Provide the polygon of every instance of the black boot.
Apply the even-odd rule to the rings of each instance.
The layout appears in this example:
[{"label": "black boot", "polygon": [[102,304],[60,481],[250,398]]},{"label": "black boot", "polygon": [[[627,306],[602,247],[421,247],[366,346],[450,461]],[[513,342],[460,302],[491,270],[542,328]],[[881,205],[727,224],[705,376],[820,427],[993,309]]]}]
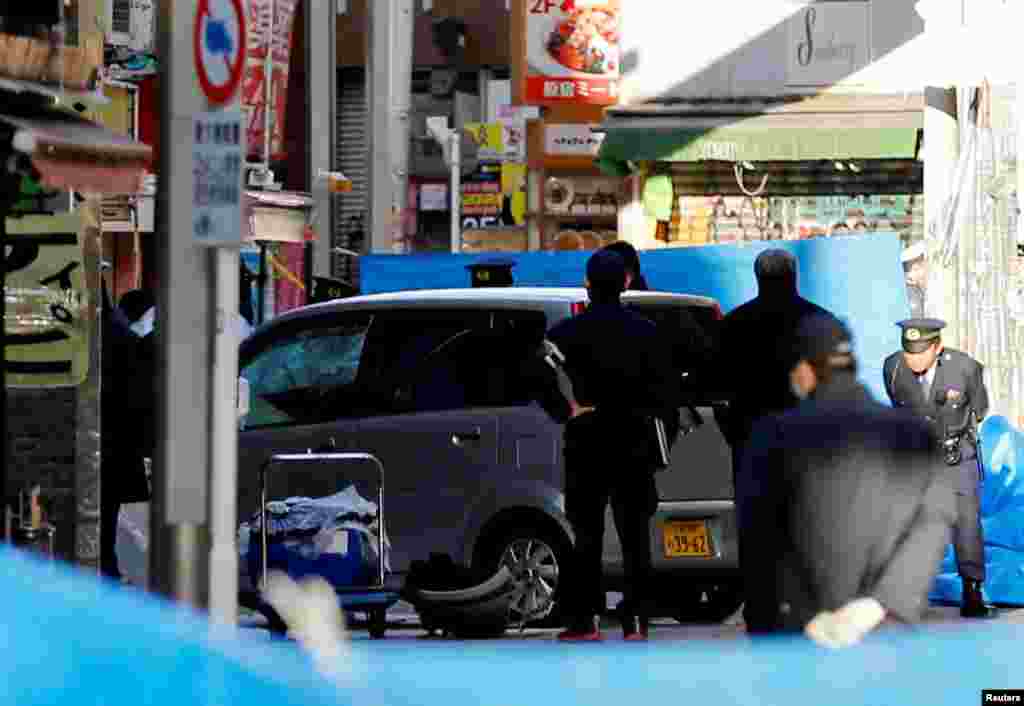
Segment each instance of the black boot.
[{"label": "black boot", "polygon": [[997,611],[992,607],[985,604],[982,594],[982,582],[974,579],[963,578],[963,593],[961,609],[961,616],[965,618],[984,619],[996,617]]}]

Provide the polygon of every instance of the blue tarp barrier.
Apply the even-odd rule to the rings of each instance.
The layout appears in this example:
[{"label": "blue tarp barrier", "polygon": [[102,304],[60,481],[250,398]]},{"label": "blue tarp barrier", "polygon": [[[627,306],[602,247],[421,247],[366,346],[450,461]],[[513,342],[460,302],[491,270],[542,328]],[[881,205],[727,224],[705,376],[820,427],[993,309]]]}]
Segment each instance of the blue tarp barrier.
[{"label": "blue tarp barrier", "polygon": [[800,638],[778,638],[754,646],[744,639],[731,640],[560,645],[549,639],[523,639],[497,643],[358,639],[352,644],[347,680],[333,686],[316,675],[308,659],[288,643],[210,637],[208,625],[194,614],[157,601],[131,589],[119,589],[64,567],[47,568],[6,549],[0,550],[0,599],[6,610],[0,633],[5,650],[0,673],[0,691],[8,703],[24,706],[181,706],[188,703],[222,706],[458,706],[614,706],[663,703],[863,706],[867,704],[956,705],[979,703],[982,689],[1021,687],[1020,626],[1003,622],[933,627],[916,635],[899,631],[870,636],[864,645],[840,653],[827,652]]},{"label": "blue tarp barrier", "polygon": [[[988,600],[1001,604],[1024,606],[1024,474],[1018,464],[1024,462],[1024,435],[1003,416],[993,416],[985,420],[981,429],[983,457],[985,461],[985,476],[981,489],[981,505],[982,523],[985,542],[986,578],[984,592]],[[960,603],[963,586],[957,573],[954,550],[951,544],[947,550],[930,596],[931,600],[944,603]]]},{"label": "blue tarp barrier", "polygon": [[[641,252],[642,269],[652,289],[706,296],[716,299],[725,313],[756,295],[753,261],[765,249],[780,247],[791,251],[799,260],[800,291],[805,297],[845,319],[852,328],[864,380],[878,399],[886,400],[882,379],[883,358],[900,348],[900,337],[895,322],[910,316],[900,257],[900,240],[894,233],[874,236],[763,243],[738,246],[706,246]],[[466,265],[488,258],[484,255],[413,254],[363,256],[360,266],[362,292],[368,294],[414,289],[437,289],[468,287],[470,282]],[[517,264],[513,272],[517,286],[582,286],[588,252],[534,252],[511,255]]]},{"label": "blue tarp barrier", "polygon": [[3,659],[0,665],[0,692],[7,703],[23,706],[101,706],[180,706],[184,704],[215,704],[222,706],[349,704],[332,685],[315,672],[308,657],[292,644],[212,636],[209,624],[194,612],[153,598],[135,589],[118,587],[60,564],[45,564],[4,547],[0,551],[0,603],[5,609],[0,625]]}]

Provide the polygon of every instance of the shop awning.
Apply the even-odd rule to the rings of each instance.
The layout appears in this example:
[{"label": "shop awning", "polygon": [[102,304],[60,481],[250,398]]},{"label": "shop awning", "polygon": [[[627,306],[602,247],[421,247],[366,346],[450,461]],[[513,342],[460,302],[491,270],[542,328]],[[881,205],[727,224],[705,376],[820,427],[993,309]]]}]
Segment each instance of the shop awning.
[{"label": "shop awning", "polygon": [[13,148],[29,156],[44,185],[52,187],[90,193],[137,193],[140,189],[152,151],[149,146],[124,137],[96,124],[70,116],[53,112],[45,117],[25,118],[0,113],[0,120],[14,128]]},{"label": "shop awning", "polygon": [[623,175],[630,171],[626,163],[648,161],[675,162],[723,161],[734,162],[776,162],[785,161],[914,159],[917,155],[919,132],[924,123],[921,110],[874,112],[782,112],[754,115],[698,115],[692,107],[676,113],[671,106],[648,105],[609,111],[598,129],[606,134],[596,161],[608,173]]}]

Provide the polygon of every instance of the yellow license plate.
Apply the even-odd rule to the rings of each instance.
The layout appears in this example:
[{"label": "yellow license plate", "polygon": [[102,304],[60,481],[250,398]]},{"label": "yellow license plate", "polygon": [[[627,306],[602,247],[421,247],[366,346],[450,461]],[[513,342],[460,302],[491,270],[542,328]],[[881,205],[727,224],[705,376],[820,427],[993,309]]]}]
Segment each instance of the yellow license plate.
[{"label": "yellow license plate", "polygon": [[702,520],[695,521],[674,521],[665,523],[663,529],[664,551],[666,558],[689,557],[710,557],[711,553],[706,523]]}]

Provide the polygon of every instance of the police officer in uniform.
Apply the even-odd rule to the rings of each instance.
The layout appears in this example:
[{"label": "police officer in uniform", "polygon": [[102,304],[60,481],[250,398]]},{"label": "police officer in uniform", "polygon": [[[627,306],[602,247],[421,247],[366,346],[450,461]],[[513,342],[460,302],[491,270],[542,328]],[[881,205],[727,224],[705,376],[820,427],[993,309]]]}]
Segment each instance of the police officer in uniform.
[{"label": "police officer in uniform", "polygon": [[942,446],[943,463],[956,475],[957,522],[954,534],[954,542],[959,574],[963,583],[962,616],[970,618],[993,617],[994,611],[982,601],[982,588],[985,577],[984,546],[980,517],[979,486],[981,479],[976,434],[977,426],[988,412],[988,396],[983,380],[983,368],[980,363],[961,351],[944,347],[940,332],[947,324],[939,319],[915,318],[897,322],[902,331],[902,351],[889,355],[884,364],[884,377],[887,393],[894,406],[910,409],[932,424]]},{"label": "police officer in uniform", "polygon": [[653,475],[658,465],[650,442],[655,417],[662,419],[669,440],[678,434],[678,386],[670,364],[670,352],[651,321],[623,306],[619,298],[630,282],[625,261],[615,252],[599,251],[589,259],[586,270],[590,304],[586,311],[553,327],[547,339],[556,347],[572,386],[567,396],[578,400],[564,429],[565,485],[565,511],[575,536],[573,555],[563,575],[562,602],[568,629],[559,636],[560,640],[593,641],[602,639],[597,620],[607,605],[602,579],[602,554],[606,507],[610,504],[622,547],[625,573],[624,599],[630,613],[622,615],[624,635],[630,641],[647,639],[651,561],[650,522],[659,501]]}]

